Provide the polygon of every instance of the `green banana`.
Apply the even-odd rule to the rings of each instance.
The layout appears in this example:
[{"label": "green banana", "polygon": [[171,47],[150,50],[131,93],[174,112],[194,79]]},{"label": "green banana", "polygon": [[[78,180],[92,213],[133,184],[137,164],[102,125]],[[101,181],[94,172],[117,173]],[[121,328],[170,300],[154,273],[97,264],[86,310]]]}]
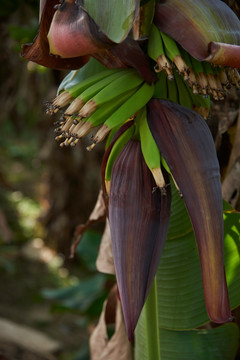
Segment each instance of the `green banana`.
[{"label": "green banana", "polygon": [[153,94],[154,90],[154,84],[150,85],[144,83],[138,90],[113,113],[110,116],[104,123],[100,129],[97,132],[93,140],[93,144],[87,149],[90,150],[98,143],[103,140],[110,130],[115,127],[120,126],[132,116],[150,100]]},{"label": "green banana", "polygon": [[114,144],[109,155],[106,166],[105,171],[105,184],[107,193],[109,193],[110,189],[110,184],[112,169],[115,161],[125,145],[131,138],[133,135],[135,131],[135,126],[133,125],[120,135]]},{"label": "green banana", "polygon": [[51,114],[55,113],[60,109],[66,106],[75,98],[85,90],[97,82],[119,71],[119,69],[107,69],[97,74],[95,74],[89,77],[68,89],[63,91],[63,92],[54,99],[49,105],[47,109],[47,113]]},{"label": "green banana", "polygon": [[169,168],[167,163],[163,157],[161,153],[161,163],[165,170],[170,174],[171,174],[171,172]]},{"label": "green banana", "polygon": [[155,85],[155,88],[153,96],[155,98],[168,99],[167,88],[167,74],[163,71],[162,71],[157,74],[158,80]]},{"label": "green banana", "polygon": [[215,99],[213,100],[220,100],[221,96],[219,93],[220,90],[218,86],[219,86],[220,80],[218,82],[215,77],[215,73],[214,69],[210,63],[208,62],[203,62],[204,71],[206,75],[208,83],[208,94],[213,95],[211,96]]},{"label": "green banana", "polygon": [[201,64],[203,64],[203,66],[205,74],[214,74],[214,69],[211,64],[212,63],[210,63],[206,61],[205,61]]},{"label": "green banana", "polygon": [[129,98],[135,93],[137,89],[135,88],[123,94],[113,101],[110,101],[103,105],[94,112],[94,113],[86,120],[90,122],[92,126],[98,126],[100,125],[114,112]]},{"label": "green banana", "polygon": [[163,41],[166,52],[167,57],[174,63],[180,72],[180,73],[185,74],[185,73],[187,70],[187,66],[181,55],[181,53],[178,46],[173,38],[172,38],[165,33],[161,31],[160,30],[160,35]]},{"label": "green banana", "polygon": [[[179,97],[179,101],[180,105],[184,106],[191,109],[193,108],[193,105],[191,97],[189,93],[191,90],[185,82],[183,78],[176,72],[175,71],[174,75],[176,82],[178,90]],[[189,88],[189,92],[188,90]]]},{"label": "green banana", "polygon": [[81,128],[76,131],[75,127],[71,129],[71,133],[75,136],[79,137],[80,138],[86,135],[92,128],[100,125],[115,111],[137,90],[135,88],[134,90],[128,91],[120,96],[114,101],[110,101],[102,105],[87,118],[84,119],[84,124]]},{"label": "green banana", "polygon": [[192,65],[189,53],[184,49],[181,46],[180,49],[181,55],[185,62],[188,68],[192,68]]},{"label": "green banana", "polygon": [[161,72],[159,71],[164,70],[167,74],[169,78],[173,78],[172,71],[172,67],[170,63],[165,54],[163,43],[159,30],[153,23],[151,29],[151,30],[148,42],[148,54],[150,58],[157,62],[157,66],[155,66],[155,71],[157,72]]},{"label": "green banana", "polygon": [[231,88],[231,85],[226,72],[224,68],[222,68],[219,73],[219,78],[221,83],[224,90],[227,91]]},{"label": "green banana", "polygon": [[199,90],[200,92],[201,93],[205,95],[207,94],[207,90],[208,82],[206,76],[204,72],[203,62],[200,61],[190,56],[190,58],[192,65],[193,70],[196,76],[197,81]]},{"label": "green banana", "polygon": [[175,74],[175,79],[176,79],[179,91],[180,104],[184,106],[194,110],[199,113],[202,117],[206,119],[208,116],[209,111],[210,107],[210,100],[209,96],[204,95],[200,94],[194,94],[192,90],[184,80],[177,74]]},{"label": "green banana", "polygon": [[160,34],[162,38],[164,45],[164,46],[166,50],[166,54],[171,61],[173,61],[176,56],[181,56],[180,51],[174,39],[169,36],[165,33],[161,31],[160,30]]},{"label": "green banana", "polygon": [[184,74],[184,80],[188,82],[189,86],[192,88],[194,93],[198,93],[197,85],[197,81],[196,76],[194,72],[193,67],[191,60],[191,56],[181,47],[181,49],[180,49],[182,57],[185,62],[187,66],[187,70]]},{"label": "green banana", "polygon": [[149,57],[153,59],[155,61],[157,61],[157,58],[162,55],[165,55],[165,53],[162,39],[159,31],[157,27],[153,24],[152,23],[151,31],[149,36],[148,45],[148,53]]},{"label": "green banana", "polygon": [[[75,100],[76,102],[78,98],[78,100],[82,105],[81,107],[89,100],[109,84],[120,77],[121,78],[124,74],[133,72],[132,71],[132,69],[123,69],[125,70],[117,71],[106,77],[95,83],[82,92]],[[74,112],[70,112],[69,110],[71,110],[71,104],[66,110],[64,114],[65,116],[69,116],[74,114]]]},{"label": "green banana", "polygon": [[79,83],[68,89],[65,91],[69,92],[72,97],[72,98],[76,98],[78,96],[84,91],[91,86],[95,84],[103,79],[107,77],[115,74],[122,71],[121,69],[107,69],[97,74],[95,74],[87,78]]},{"label": "green banana", "polygon": [[[70,105],[66,110],[63,116],[65,120],[63,120],[57,131],[65,133],[64,136],[66,137],[67,130],[73,131],[74,127],[73,123],[82,118],[80,115],[76,116],[75,115],[77,111],[78,113],[85,103],[96,94],[113,81],[118,79],[122,77],[126,74],[130,74],[136,70],[130,69],[120,69],[122,70],[113,72],[108,76],[95,83],[89,87],[78,96]],[[88,132],[86,128],[86,130],[88,133],[91,129],[90,127]]]},{"label": "green banana", "polygon": [[110,145],[112,140],[118,129],[118,127],[114,128],[113,128],[109,133],[106,140],[105,145],[105,150],[107,150]]},{"label": "green banana", "polygon": [[200,61],[196,59],[191,56],[190,59],[192,66],[193,69],[195,74],[202,73],[204,72],[203,63]]},{"label": "green banana", "polygon": [[175,79],[171,80],[167,80],[168,94],[168,99],[176,103],[179,103],[179,99],[178,90]]},{"label": "green banana", "polygon": [[133,68],[131,70],[119,77],[114,80],[106,86],[85,104],[79,113],[80,117],[88,117],[100,106],[110,101],[115,99],[128,91],[133,89],[140,85],[144,80]]},{"label": "green banana", "polygon": [[135,120],[140,136],[141,148],[145,162],[152,174],[157,185],[160,189],[164,189],[165,185],[165,181],[161,169],[161,155],[149,128],[147,120],[147,111],[145,105],[138,113]]}]

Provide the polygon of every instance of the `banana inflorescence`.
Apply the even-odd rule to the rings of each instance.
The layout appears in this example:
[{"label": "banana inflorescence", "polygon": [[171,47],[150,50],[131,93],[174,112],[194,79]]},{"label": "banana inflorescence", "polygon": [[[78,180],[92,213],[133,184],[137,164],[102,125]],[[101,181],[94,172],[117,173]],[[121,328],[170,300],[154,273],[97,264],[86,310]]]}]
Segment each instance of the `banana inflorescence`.
[{"label": "banana inflorescence", "polygon": [[47,113],[54,114],[60,109],[66,108],[60,120],[54,124],[58,125],[54,132],[60,133],[55,140],[61,140],[60,146],[76,145],[80,139],[90,132],[94,127],[100,127],[93,138],[93,143],[87,148],[90,150],[98,143],[103,140],[110,131],[119,127],[130,118],[135,116],[139,109],[143,107],[151,98],[154,92],[155,84],[150,85],[145,82],[135,69],[111,69],[92,76],[64,91],[54,99],[52,103],[48,105]]},{"label": "banana inflorescence", "polygon": [[[151,30],[148,43],[148,55],[156,62],[155,71],[158,72],[166,72],[168,80],[173,80],[175,76],[176,71],[179,73],[195,95],[211,96],[215,100],[223,100],[228,91],[232,85],[239,87],[240,85],[240,76],[238,70],[230,68],[216,66],[206,61],[199,61],[190,55],[178,44],[169,36],[161,31],[153,24]],[[174,92],[172,92],[172,101],[174,101]]]}]

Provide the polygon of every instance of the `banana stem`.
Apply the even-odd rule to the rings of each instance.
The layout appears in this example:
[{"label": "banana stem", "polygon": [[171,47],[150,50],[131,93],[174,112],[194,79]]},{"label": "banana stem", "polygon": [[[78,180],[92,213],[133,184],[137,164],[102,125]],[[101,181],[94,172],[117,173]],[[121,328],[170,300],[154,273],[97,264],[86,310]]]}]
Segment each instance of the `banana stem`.
[{"label": "banana stem", "polygon": [[160,343],[159,332],[158,319],[157,296],[157,291],[156,276],[152,286],[145,304],[145,322],[146,336],[147,358],[149,360],[161,360],[160,349]]}]

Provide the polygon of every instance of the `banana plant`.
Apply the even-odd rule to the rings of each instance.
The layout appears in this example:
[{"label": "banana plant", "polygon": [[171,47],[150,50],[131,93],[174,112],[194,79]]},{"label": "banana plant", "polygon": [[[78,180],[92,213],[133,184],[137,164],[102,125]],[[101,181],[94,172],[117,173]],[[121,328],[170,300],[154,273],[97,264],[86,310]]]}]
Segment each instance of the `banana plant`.
[{"label": "banana plant", "polygon": [[[157,303],[156,292],[151,296],[151,289],[162,255],[172,215],[171,182],[173,182],[190,217],[198,249],[206,310],[210,321],[220,324],[233,321],[224,266],[224,229],[220,174],[219,166],[212,136],[206,122],[210,109],[210,100],[223,100],[232,86],[240,87],[240,23],[237,16],[226,3],[220,0],[162,0],[158,1],[118,0],[96,2],[92,0],[41,0],[40,5],[40,20],[39,33],[32,44],[24,44],[21,55],[26,59],[51,68],[72,70],[60,86],[57,96],[48,106],[47,111],[50,115],[65,110],[55,129],[62,146],[75,146],[81,138],[97,127],[90,149],[106,138],[106,150],[102,165],[103,190],[110,227],[117,282],[128,336],[131,341],[146,299],[155,309]],[[154,322],[154,316],[149,316],[151,305],[147,309],[146,318],[156,325],[153,337],[150,325],[147,320],[147,341],[159,343],[159,336],[168,339],[168,333],[159,331],[159,325]],[[148,354],[147,359],[161,359],[161,352],[155,347],[154,355]],[[189,341],[195,342],[191,334]]]}]

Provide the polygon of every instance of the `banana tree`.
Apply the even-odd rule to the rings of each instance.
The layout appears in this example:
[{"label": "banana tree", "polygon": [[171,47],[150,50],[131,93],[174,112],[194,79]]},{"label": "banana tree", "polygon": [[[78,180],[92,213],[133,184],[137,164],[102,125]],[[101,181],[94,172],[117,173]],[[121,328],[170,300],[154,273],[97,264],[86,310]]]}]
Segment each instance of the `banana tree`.
[{"label": "banana tree", "polygon": [[[240,288],[232,295],[227,285],[224,263],[224,227],[220,172],[213,140],[206,122],[210,109],[211,100],[223,100],[232,86],[240,87],[240,23],[238,17],[222,0],[166,0],[162,1],[116,0],[112,1],[74,0],[41,0],[40,5],[40,22],[39,33],[32,44],[25,44],[22,49],[22,56],[41,65],[56,69],[72,69],[60,86],[56,98],[48,105],[47,112],[53,114],[63,112],[56,129],[61,146],[75,146],[88,132],[94,132],[93,141],[87,149],[92,150],[99,142],[105,140],[105,152],[102,164],[102,183],[107,215],[109,221],[117,283],[128,337],[131,342],[141,313],[136,335],[136,359],[174,359],[182,352],[181,358],[190,358],[181,348],[181,341],[191,343],[191,358],[202,359],[203,348],[209,348],[209,359],[220,359],[223,353],[231,360],[235,357],[238,331],[232,320],[231,308],[240,304]],[[187,280],[187,274],[180,260],[190,257],[192,265],[190,272],[196,283]],[[161,304],[169,306],[173,295],[179,298],[179,306],[174,302],[175,311],[161,312]],[[209,330],[193,330],[210,321],[216,324],[228,324]],[[165,276],[167,287],[172,283],[172,293],[162,290],[160,283]],[[222,338],[230,336],[235,342],[223,345]],[[166,274],[171,256],[175,270]],[[227,220],[239,223],[239,217],[231,216]],[[181,270],[184,282],[177,279]],[[236,286],[238,278],[235,274],[232,281]],[[199,257],[195,255],[195,237]],[[175,356],[169,350],[175,346]],[[176,212],[182,221],[176,221]],[[194,249],[194,253],[188,253],[189,248]],[[139,355],[147,348],[145,355]],[[190,301],[194,295],[198,299]],[[173,230],[177,223],[179,228]]]}]

